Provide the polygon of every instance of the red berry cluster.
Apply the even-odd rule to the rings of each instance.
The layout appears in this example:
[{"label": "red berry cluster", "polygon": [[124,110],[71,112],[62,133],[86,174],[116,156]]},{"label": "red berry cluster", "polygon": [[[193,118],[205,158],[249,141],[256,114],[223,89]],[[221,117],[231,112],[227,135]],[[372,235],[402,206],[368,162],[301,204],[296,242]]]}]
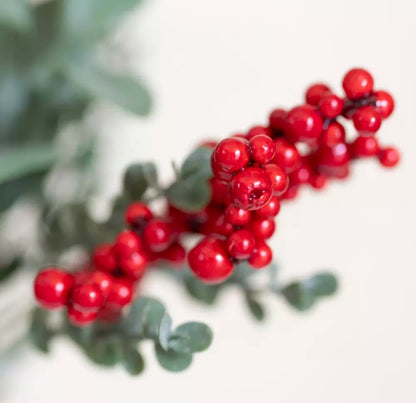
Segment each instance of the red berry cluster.
[{"label": "red berry cluster", "polygon": [[134,202],[125,210],[125,220],[129,229],[120,232],[112,244],[103,244],[96,247],[92,255],[91,263],[83,270],[72,274],[62,269],[53,267],[44,269],[37,275],[34,285],[35,296],[40,304],[47,309],[66,307],[69,319],[74,324],[80,326],[88,324],[97,319],[110,321],[119,317],[123,308],[131,302],[138,285],[150,263],[160,260],[166,260],[173,264],[180,264],[184,262],[186,255],[186,251],[178,241],[178,235],[170,221],[154,217],[149,208],[141,202]]}]

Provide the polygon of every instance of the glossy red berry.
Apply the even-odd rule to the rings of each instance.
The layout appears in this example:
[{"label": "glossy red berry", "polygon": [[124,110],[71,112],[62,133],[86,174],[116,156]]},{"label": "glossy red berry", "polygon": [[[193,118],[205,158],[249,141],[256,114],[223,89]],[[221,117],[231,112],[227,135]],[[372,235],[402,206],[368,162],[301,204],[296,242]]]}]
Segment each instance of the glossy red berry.
[{"label": "glossy red berry", "polygon": [[299,194],[299,186],[297,185],[289,185],[288,189],[286,191],[281,197],[282,200],[292,200],[296,199]]},{"label": "glossy red berry", "polygon": [[278,196],[273,196],[270,200],[266,205],[259,209],[254,212],[256,217],[263,219],[266,218],[271,218],[277,216],[280,210],[280,200]]},{"label": "glossy red berry", "polygon": [[307,183],[308,183],[312,173],[311,169],[308,165],[304,164],[301,164],[301,166],[289,175],[289,182],[294,185],[301,185]]},{"label": "glossy red berry", "polygon": [[150,220],[153,218],[153,215],[149,208],[144,203],[140,202],[134,202],[128,206],[125,212],[125,220],[126,224],[134,228],[139,228],[146,224]]},{"label": "glossy red berry", "polygon": [[323,122],[321,117],[314,107],[307,105],[302,105],[294,108],[288,112],[286,119],[284,132],[288,139],[295,142],[299,141],[303,142],[305,141],[316,140],[321,134],[323,126]]},{"label": "glossy red berry", "polygon": [[375,100],[375,106],[378,111],[383,119],[384,119],[390,116],[393,111],[395,106],[393,97],[387,92],[382,90],[378,90],[380,91],[376,91],[372,94]]},{"label": "glossy red berry", "polygon": [[249,225],[250,232],[254,235],[256,239],[261,240],[265,240],[271,238],[275,231],[276,226],[274,220],[270,218],[256,218],[251,221]]},{"label": "glossy red berry", "polygon": [[227,245],[228,253],[234,258],[240,260],[247,259],[251,256],[256,245],[256,241],[253,235],[249,231],[245,230],[238,230],[229,237],[227,241]]},{"label": "glossy red berry", "polygon": [[315,189],[318,190],[324,189],[328,181],[328,179],[325,175],[321,174],[312,174],[309,180],[310,185]]},{"label": "glossy red berry", "polygon": [[348,98],[352,100],[356,100],[368,95],[373,91],[374,81],[372,75],[367,71],[361,68],[354,68],[348,72],[344,77],[343,82],[343,86],[345,93]]},{"label": "glossy red berry", "polygon": [[139,251],[127,256],[122,258],[120,262],[121,269],[124,274],[128,277],[134,281],[140,280],[143,276],[145,272],[146,267],[148,263],[148,257],[143,251]]},{"label": "glossy red berry", "polygon": [[272,135],[270,129],[266,127],[260,126],[253,126],[248,132],[246,138],[247,140],[251,140],[252,138],[257,136],[259,135],[263,135],[270,138]]},{"label": "glossy red berry", "polygon": [[380,114],[374,107],[370,106],[365,106],[358,109],[353,115],[353,122],[356,129],[361,135],[373,135],[380,128],[381,124],[381,118]]},{"label": "glossy red berry", "polygon": [[172,227],[170,223],[164,220],[160,219],[154,219],[148,223],[143,232],[143,238],[148,248],[154,252],[160,252],[168,248],[173,241],[173,232]]},{"label": "glossy red berry", "polygon": [[181,265],[185,262],[186,256],[186,251],[184,247],[179,243],[178,242],[174,242],[173,244],[169,246],[169,248],[162,252],[160,256],[161,258],[166,260],[170,262],[171,264],[176,265]]},{"label": "glossy red berry", "polygon": [[274,158],[272,162],[285,170],[286,173],[289,173],[298,167],[300,163],[300,155],[296,147],[289,143],[283,139],[279,138],[275,141],[276,149],[276,153]]},{"label": "glossy red berry", "polygon": [[212,160],[213,171],[217,170],[221,170],[227,173],[235,172],[238,171],[247,165],[250,159],[250,151],[246,140],[234,137],[232,138],[227,138],[218,143],[212,154]]},{"label": "glossy red berry", "polygon": [[42,270],[36,277],[34,283],[34,294],[39,304],[45,308],[50,309],[55,309],[67,305],[70,293],[74,283],[74,279],[72,275],[59,268],[53,267]]},{"label": "glossy red berry", "polygon": [[223,205],[226,201],[226,197],[228,193],[228,183],[221,182],[218,178],[214,177],[210,179],[210,180],[212,195],[211,203],[218,205]]},{"label": "glossy red berry", "polygon": [[104,299],[101,291],[98,285],[91,283],[86,283],[82,284],[79,284],[74,287],[71,294],[71,303],[76,310],[84,312],[95,312],[99,310],[103,303]]},{"label": "glossy red berry", "polygon": [[142,242],[140,236],[136,232],[129,230],[124,231],[120,232],[115,241],[114,246],[115,251],[118,258],[121,259],[139,251],[142,249]]},{"label": "glossy red berry", "polygon": [[96,319],[98,315],[98,311],[93,311],[87,312],[81,311],[72,306],[69,306],[67,311],[68,317],[71,323],[76,326],[80,327],[89,325],[91,323]]},{"label": "glossy red berry", "polygon": [[319,172],[329,176],[340,177],[344,177],[346,174],[348,164],[350,160],[350,156],[348,148],[345,143],[340,143],[333,147],[322,147],[318,150],[317,155],[317,167]]},{"label": "glossy red berry", "polygon": [[379,145],[377,139],[374,137],[368,137],[358,136],[351,145],[351,150],[352,156],[356,158],[361,157],[369,157],[378,155],[379,151]]},{"label": "glossy red berry", "polygon": [[112,272],[116,270],[117,266],[117,261],[114,247],[110,244],[103,244],[96,247],[93,254],[92,260],[95,268],[102,271],[108,272]]},{"label": "glossy red berry", "polygon": [[95,270],[91,272],[82,272],[76,273],[75,278],[75,284],[79,285],[80,284],[96,284],[99,288],[105,300],[108,294],[109,289],[113,279],[110,275],[102,271]]},{"label": "glossy red berry", "polygon": [[226,280],[232,273],[233,269],[233,265],[228,255],[225,242],[213,237],[208,237],[201,240],[188,254],[188,261],[191,269],[196,276],[201,280],[208,283],[216,283]]},{"label": "glossy red berry", "polygon": [[263,134],[261,135],[257,135],[251,138],[249,142],[249,146],[251,151],[251,158],[253,161],[261,164],[265,164],[269,162],[274,158],[276,150],[275,144],[273,140],[269,137]]},{"label": "glossy red berry", "polygon": [[233,205],[229,205],[226,210],[225,212],[225,216],[228,222],[234,226],[242,226],[248,224],[250,220],[251,216],[251,212],[247,210],[236,207]]},{"label": "glossy red berry", "polygon": [[378,157],[380,162],[383,166],[388,168],[396,166],[399,163],[400,159],[400,155],[399,151],[395,148],[391,147],[387,147],[383,149],[380,152]]},{"label": "glossy red berry", "polygon": [[111,285],[108,296],[107,295],[106,305],[112,307],[118,307],[120,308],[125,306],[130,303],[133,297],[133,288],[132,284],[129,280],[123,279],[114,279]]},{"label": "glossy red berry", "polygon": [[307,104],[314,106],[318,106],[322,99],[324,95],[330,92],[330,88],[325,84],[321,83],[316,83],[318,84],[311,85],[307,90],[305,96],[305,100]]},{"label": "glossy red berry", "polygon": [[319,105],[319,109],[322,114],[325,118],[329,118],[331,119],[341,115],[344,105],[344,100],[340,98],[334,94],[329,93],[324,95]]},{"label": "glossy red berry", "polygon": [[267,266],[271,263],[272,259],[272,252],[270,248],[266,243],[262,242],[258,242],[254,251],[251,257],[250,257],[248,261],[251,266],[255,269],[259,269],[263,268]]},{"label": "glossy red berry", "polygon": [[283,109],[278,108],[272,111],[269,117],[269,123],[272,133],[277,134],[281,133],[283,131],[286,118],[287,114],[287,112]]},{"label": "glossy red berry", "polygon": [[271,180],[273,192],[273,194],[278,195],[284,193],[289,185],[289,179],[287,175],[284,170],[275,164],[268,164],[264,169],[265,173],[268,175]]},{"label": "glossy red berry", "polygon": [[229,186],[229,193],[232,201],[235,206],[246,210],[255,210],[264,206],[270,199],[272,195],[272,183],[270,177],[260,168],[251,167],[246,169],[235,176]]},{"label": "glossy red berry", "polygon": [[320,140],[320,144],[327,146],[332,147],[340,143],[345,143],[345,130],[343,126],[338,122],[334,121],[329,123],[327,127],[323,129],[322,134]]}]

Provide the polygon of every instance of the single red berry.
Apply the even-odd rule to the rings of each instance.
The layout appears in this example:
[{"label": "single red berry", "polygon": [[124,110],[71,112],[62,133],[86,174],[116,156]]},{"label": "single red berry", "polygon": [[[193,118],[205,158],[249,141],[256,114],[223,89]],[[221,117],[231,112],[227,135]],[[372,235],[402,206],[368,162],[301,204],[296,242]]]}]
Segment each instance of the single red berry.
[{"label": "single red berry", "polygon": [[134,202],[128,206],[125,212],[125,220],[126,224],[134,228],[139,228],[146,224],[150,220],[153,218],[153,214],[147,206],[147,205],[141,202]]},{"label": "single red berry", "polygon": [[272,111],[269,117],[269,123],[271,131],[275,134],[278,134],[282,132],[284,128],[284,124],[286,119],[287,113],[284,109],[279,108]]},{"label": "single red berry", "polygon": [[120,262],[121,269],[124,274],[129,278],[134,281],[140,280],[143,276],[145,272],[146,267],[148,263],[148,257],[143,251],[139,251],[127,256],[122,258]]},{"label": "single red berry", "polygon": [[276,226],[274,220],[270,218],[262,219],[264,218],[257,218],[250,221],[249,228],[250,232],[254,235],[256,239],[261,240],[265,240],[271,238],[275,231]]},{"label": "single red berry", "polygon": [[117,257],[121,259],[125,257],[129,257],[130,255],[139,251],[142,249],[142,242],[140,236],[136,232],[129,230],[121,231],[115,240],[114,247]]},{"label": "single red berry", "polygon": [[277,216],[280,210],[280,200],[278,196],[273,196],[270,200],[266,205],[259,209],[255,211],[255,216],[262,219],[267,218],[271,218]]},{"label": "single red berry", "polygon": [[248,231],[243,229],[235,232],[228,238],[227,243],[227,249],[230,255],[234,258],[240,260],[247,259],[251,256],[256,245],[256,241],[253,235]]},{"label": "single red berry", "polygon": [[330,92],[330,88],[326,85],[322,83],[316,83],[318,84],[311,85],[307,90],[305,96],[305,100],[307,104],[314,106],[318,106],[322,99],[324,95]]},{"label": "single red berry", "polygon": [[169,246],[169,248],[164,251],[160,253],[160,258],[164,259],[168,261],[172,264],[181,266],[185,261],[186,257],[186,251],[184,247],[179,243],[178,242],[174,242],[173,244]]},{"label": "single red berry", "polygon": [[167,210],[167,215],[172,223],[173,225],[173,231],[177,234],[188,232],[192,232],[191,224],[192,216],[189,214],[169,204]]},{"label": "single red berry", "polygon": [[348,164],[350,160],[350,156],[348,148],[345,143],[340,143],[333,147],[326,147],[322,146],[318,151],[316,156],[317,160],[317,168],[320,173],[330,176],[341,178],[346,176],[348,169]]},{"label": "single red berry", "polygon": [[319,105],[319,109],[322,114],[325,118],[329,118],[331,119],[341,115],[344,105],[344,100],[335,95],[336,94],[327,93],[322,99]]},{"label": "single red berry", "polygon": [[284,200],[292,200],[296,199],[299,194],[299,186],[297,185],[290,185],[284,194],[282,194],[281,199]]},{"label": "single red berry", "polygon": [[212,157],[211,158],[211,167],[214,177],[218,179],[219,181],[228,185],[228,184],[231,180],[233,176],[233,173],[224,171],[220,165],[214,161]]},{"label": "single red berry", "polygon": [[214,173],[219,170],[229,173],[238,171],[247,165],[250,159],[250,151],[246,140],[234,137],[232,138],[227,138],[218,143],[213,152],[211,160]]},{"label": "single red berry", "polygon": [[353,115],[353,122],[356,129],[361,135],[373,135],[380,128],[381,124],[381,118],[380,114],[374,107],[370,106],[363,106],[356,111]]},{"label": "single red berry", "polygon": [[301,185],[307,183],[308,183],[312,173],[310,168],[307,164],[303,163],[302,162],[301,166],[291,173],[289,177],[289,182],[294,185]]},{"label": "single red berry", "polygon": [[276,153],[274,158],[272,162],[285,170],[286,173],[289,173],[298,167],[300,163],[300,155],[296,147],[289,143],[283,139],[279,138],[275,141],[276,149]]},{"label": "single red berry", "polygon": [[191,269],[196,276],[201,280],[208,283],[217,283],[226,280],[232,273],[234,267],[228,255],[225,242],[213,237],[208,237],[201,240],[188,254],[188,261]]},{"label": "single red berry", "polygon": [[265,164],[269,162],[274,158],[276,150],[275,144],[273,140],[269,137],[265,135],[257,135],[253,137],[249,140],[249,145],[251,152],[251,159],[255,162],[262,164]]},{"label": "single red berry", "polygon": [[75,285],[86,284],[94,284],[98,286],[105,300],[106,296],[107,297],[111,283],[113,279],[110,275],[102,271],[95,270],[91,272],[79,272],[75,274]]},{"label": "single red berry", "polygon": [[384,119],[390,116],[393,111],[395,106],[393,97],[387,92],[382,90],[377,90],[379,91],[376,91],[372,94],[375,99],[375,106],[378,111],[383,119]]},{"label": "single red berry", "polygon": [[285,124],[284,132],[288,139],[294,142],[301,141],[308,141],[317,139],[321,134],[323,126],[323,122],[321,117],[314,107],[307,105],[302,105],[294,108],[288,112]]},{"label": "single red berry", "polygon": [[47,309],[53,309],[62,307],[67,305],[70,293],[74,283],[74,279],[72,275],[59,268],[53,267],[42,270],[36,277],[34,283],[34,293],[37,300],[40,305]]},{"label": "single red berry", "polygon": [[378,155],[379,151],[379,145],[377,139],[374,137],[368,137],[358,136],[351,145],[350,149],[351,149],[352,156],[356,158],[361,157],[369,157]]},{"label": "single red berry", "polygon": [[289,179],[287,175],[284,170],[275,164],[268,164],[264,169],[265,173],[268,175],[271,180],[272,184],[273,194],[278,195],[284,193],[289,185]]},{"label": "single red berry", "polygon": [[270,199],[272,195],[272,183],[270,177],[260,168],[251,167],[246,169],[235,176],[231,182],[230,181],[229,190],[230,196],[233,203],[236,207],[248,210],[256,210],[264,206]]},{"label": "single red berry", "polygon": [[211,188],[212,192],[212,197],[211,201],[212,203],[217,205],[221,205],[225,204],[226,200],[226,196],[228,192],[228,184],[221,181],[218,178],[214,177],[210,179]]},{"label": "single red berry", "polygon": [[82,326],[86,326],[91,323],[96,319],[98,315],[98,311],[93,311],[87,312],[81,311],[70,305],[67,311],[68,317],[71,323],[75,326],[82,327]]},{"label": "single red berry", "polygon": [[387,167],[387,168],[396,166],[399,162],[400,160],[400,155],[399,151],[395,148],[391,147],[386,147],[380,151],[378,158],[383,167]]},{"label": "single red berry", "polygon": [[154,219],[148,223],[143,232],[143,238],[148,248],[154,252],[160,252],[168,248],[173,241],[173,232],[172,227],[170,223],[164,220],[160,219]]},{"label": "single red berry", "polygon": [[323,129],[322,134],[320,140],[320,144],[327,146],[332,147],[340,143],[345,143],[345,130],[343,126],[338,122],[334,121],[329,123],[327,127]]},{"label": "single red berry", "polygon": [[325,175],[321,174],[314,174],[309,178],[309,182],[312,187],[317,190],[321,190],[322,189],[326,186],[328,179]]},{"label": "single red berry", "polygon": [[234,230],[234,228],[232,224],[228,221],[225,215],[226,214],[222,214],[218,216],[217,216],[215,220],[213,220],[213,226],[212,231],[209,232],[211,233],[226,236],[230,235]]},{"label": "single red berry", "polygon": [[368,95],[373,91],[374,81],[372,75],[367,71],[361,68],[354,68],[348,72],[344,77],[343,82],[343,86],[345,93],[348,98],[352,100],[356,100]]},{"label": "single red berry", "polygon": [[93,254],[92,260],[95,268],[102,271],[108,272],[112,272],[116,270],[117,266],[117,261],[114,247],[110,244],[103,244],[96,247]]},{"label": "single red berry", "polygon": [[225,216],[228,222],[234,226],[242,226],[248,224],[250,220],[251,216],[251,212],[234,206],[234,205],[230,204],[227,208],[225,212]]},{"label": "single red berry", "polygon": [[91,283],[85,283],[83,284],[79,284],[74,287],[71,293],[71,302],[74,308],[79,311],[86,312],[95,312],[99,310],[103,303],[104,299],[101,291],[98,285]]},{"label": "single red berry", "polygon": [[259,135],[263,135],[267,137],[271,138],[272,136],[270,129],[268,127],[258,126],[253,126],[248,132],[245,139],[250,140],[254,137],[258,136]]},{"label": "single red berry", "polygon": [[106,306],[115,307],[123,307],[130,303],[133,297],[133,288],[132,284],[129,280],[125,279],[115,279],[111,285],[109,293],[106,302]]},{"label": "single red berry", "polygon": [[269,246],[264,242],[258,242],[254,251],[251,257],[250,257],[248,261],[251,266],[255,269],[259,269],[263,268],[267,266],[271,263],[272,259],[272,252]]}]

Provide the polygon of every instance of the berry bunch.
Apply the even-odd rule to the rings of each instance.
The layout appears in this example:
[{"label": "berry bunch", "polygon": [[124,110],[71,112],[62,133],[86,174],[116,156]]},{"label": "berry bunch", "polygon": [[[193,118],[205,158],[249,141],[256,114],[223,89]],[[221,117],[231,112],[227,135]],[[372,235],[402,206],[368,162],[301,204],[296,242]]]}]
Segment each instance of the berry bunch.
[{"label": "berry bunch", "polygon": [[174,230],[172,224],[167,220],[153,217],[153,213],[144,203],[134,202],[125,210],[125,221],[129,228],[120,232],[112,244],[103,244],[96,247],[92,255],[91,261],[86,268],[73,274],[59,268],[52,267],[42,270],[35,279],[34,289],[36,298],[41,305],[48,309],[67,307],[68,317],[73,324],[80,326],[88,324],[98,318],[105,321],[112,321],[120,316],[123,308],[131,302],[139,284],[149,264],[161,260],[166,260],[173,264],[183,264],[186,254],[184,247],[178,242],[178,235]]}]

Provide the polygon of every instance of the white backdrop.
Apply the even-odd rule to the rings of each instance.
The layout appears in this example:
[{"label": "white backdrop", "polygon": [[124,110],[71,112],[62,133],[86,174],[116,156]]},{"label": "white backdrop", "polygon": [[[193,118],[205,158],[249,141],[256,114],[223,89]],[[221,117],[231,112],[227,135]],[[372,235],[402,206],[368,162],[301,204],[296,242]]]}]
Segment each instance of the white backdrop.
[{"label": "white backdrop", "polygon": [[316,80],[326,80],[338,91],[343,73],[352,66],[363,66],[374,73],[377,86],[391,90],[397,101],[396,113],[383,125],[380,135],[381,142],[397,144],[404,153],[403,162],[397,170],[382,170],[374,160],[356,165],[352,179],[346,183],[333,185],[323,193],[304,192],[298,201],[285,207],[278,221],[278,232],[272,243],[283,270],[282,275],[286,280],[322,268],[335,269],[341,281],[341,289],[336,298],[323,302],[311,314],[301,315],[271,298],[265,301],[271,313],[265,325],[255,324],[247,313],[240,295],[232,291],[221,298],[219,306],[212,310],[194,304],[173,284],[158,276],[148,279],[148,292],[164,300],[177,321],[196,319],[208,322],[215,331],[214,344],[209,351],[198,356],[190,369],[182,374],[166,374],[155,362],[150,346],[144,351],[148,365],[143,377],[131,378],[121,370],[95,369],[68,341],[57,342],[49,359],[26,347],[1,367],[0,401],[5,403],[50,402],[163,402],[172,399],[183,402],[269,402],[348,403],[352,402],[405,403],[416,402],[414,383],[416,326],[414,312],[416,305],[415,227],[416,223],[415,156],[416,27],[414,23],[415,5],[407,0],[338,1],[322,0],[268,0],[254,1],[232,0],[151,0],[132,17],[122,33],[126,47],[136,55],[133,60],[154,90],[156,104],[152,118],[143,121],[102,106],[94,116],[105,140],[99,151],[101,160],[100,171],[105,180],[101,194],[106,200],[118,190],[120,173],[133,160],[156,159],[167,178],[171,159],[180,160],[200,138],[212,135],[219,137],[264,121],[271,107],[300,103],[306,85]]}]

